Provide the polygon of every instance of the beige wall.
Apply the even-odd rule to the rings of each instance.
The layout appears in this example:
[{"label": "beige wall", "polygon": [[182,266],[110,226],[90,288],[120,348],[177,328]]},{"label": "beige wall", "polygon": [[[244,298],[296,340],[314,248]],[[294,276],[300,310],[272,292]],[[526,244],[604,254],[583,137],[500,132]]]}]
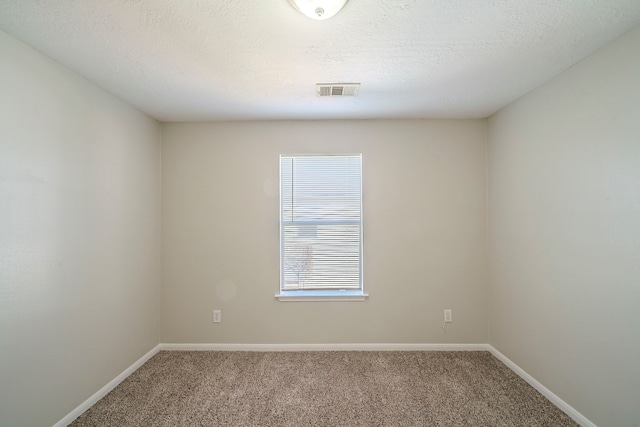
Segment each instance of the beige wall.
[{"label": "beige wall", "polygon": [[0,426],[52,426],[159,343],[160,201],[160,125],[73,73],[4,33],[0,34]]},{"label": "beige wall", "polygon": [[640,29],[636,29],[503,110],[489,120],[490,315],[489,343],[592,421],[601,426],[631,426],[640,424],[640,163]]},{"label": "beige wall", "polygon": [[[170,343],[486,343],[485,245],[486,241],[486,121],[390,121],[255,122],[207,124],[163,124],[163,293],[162,342]],[[280,153],[359,153],[363,153],[364,287],[370,298],[365,302],[280,302],[273,299],[278,290],[279,270],[278,162]],[[441,328],[444,308],[454,309],[454,322],[445,334]],[[212,309],[222,309],[222,324],[212,324]]]}]

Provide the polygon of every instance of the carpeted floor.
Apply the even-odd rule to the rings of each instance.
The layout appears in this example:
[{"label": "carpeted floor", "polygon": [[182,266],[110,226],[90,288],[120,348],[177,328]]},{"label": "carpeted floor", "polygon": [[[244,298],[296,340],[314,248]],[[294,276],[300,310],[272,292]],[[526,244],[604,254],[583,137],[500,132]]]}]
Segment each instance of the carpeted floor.
[{"label": "carpeted floor", "polygon": [[75,421],[72,426],[553,426],[577,426],[571,419],[488,352],[183,352],[163,351],[156,355]]}]

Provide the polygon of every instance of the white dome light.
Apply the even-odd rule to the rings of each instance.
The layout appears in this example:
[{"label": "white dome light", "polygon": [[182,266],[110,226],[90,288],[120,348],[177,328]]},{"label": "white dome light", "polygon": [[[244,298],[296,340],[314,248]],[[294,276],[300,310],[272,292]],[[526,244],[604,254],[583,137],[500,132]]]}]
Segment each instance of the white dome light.
[{"label": "white dome light", "polygon": [[290,2],[295,8],[308,17],[315,20],[323,20],[331,18],[339,12],[349,0],[289,0]]}]

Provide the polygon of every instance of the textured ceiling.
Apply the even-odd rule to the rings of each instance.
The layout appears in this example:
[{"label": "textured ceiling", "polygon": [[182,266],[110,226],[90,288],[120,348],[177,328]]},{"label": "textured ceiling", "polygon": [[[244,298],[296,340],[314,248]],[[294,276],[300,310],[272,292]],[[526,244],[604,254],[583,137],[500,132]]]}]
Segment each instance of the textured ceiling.
[{"label": "textured ceiling", "polygon": [[[0,28],[161,121],[237,120],[250,119],[409,118],[485,118],[640,23],[640,0],[350,0],[338,15],[326,21],[314,21],[300,14],[285,0],[0,0]],[[361,82],[360,94],[354,98],[316,98],[315,83]]]}]

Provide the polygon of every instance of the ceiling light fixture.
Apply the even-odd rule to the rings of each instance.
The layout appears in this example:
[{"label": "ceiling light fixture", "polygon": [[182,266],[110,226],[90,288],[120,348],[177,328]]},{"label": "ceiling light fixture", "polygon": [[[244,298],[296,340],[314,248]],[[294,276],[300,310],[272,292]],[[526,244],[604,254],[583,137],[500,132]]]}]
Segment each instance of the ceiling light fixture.
[{"label": "ceiling light fixture", "polygon": [[312,19],[317,20],[323,20],[331,18],[339,12],[349,0],[289,0],[294,7],[303,14]]}]

